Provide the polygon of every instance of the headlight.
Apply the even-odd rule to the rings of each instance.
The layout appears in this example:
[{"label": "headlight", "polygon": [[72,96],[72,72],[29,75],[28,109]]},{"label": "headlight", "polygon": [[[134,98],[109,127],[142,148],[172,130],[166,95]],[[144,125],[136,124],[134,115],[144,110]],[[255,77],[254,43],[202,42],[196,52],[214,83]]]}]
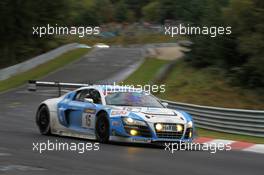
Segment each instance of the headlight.
[{"label": "headlight", "polygon": [[192,131],[190,131],[189,134],[189,138],[192,138]]},{"label": "headlight", "polygon": [[183,130],[183,126],[179,124],[177,126],[176,124],[177,132],[182,132]]},{"label": "headlight", "polygon": [[133,129],[131,130],[130,131],[130,135],[135,136],[138,134],[138,131]]},{"label": "headlight", "polygon": [[143,121],[138,120],[130,118],[131,117],[123,117],[122,119],[125,124],[128,125],[135,125],[142,126],[146,126],[146,123]]},{"label": "headlight", "polygon": [[163,128],[162,124],[158,123],[155,125],[155,127],[157,131],[161,131]]},{"label": "headlight", "polygon": [[193,126],[193,122],[191,121],[190,120],[187,124],[187,128],[192,128]]}]

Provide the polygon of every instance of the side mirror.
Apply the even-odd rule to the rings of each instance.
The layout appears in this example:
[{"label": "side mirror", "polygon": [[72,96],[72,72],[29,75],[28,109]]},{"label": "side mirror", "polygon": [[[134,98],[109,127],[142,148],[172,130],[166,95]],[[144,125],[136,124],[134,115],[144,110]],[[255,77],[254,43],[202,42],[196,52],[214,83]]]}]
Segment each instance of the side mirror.
[{"label": "side mirror", "polygon": [[84,98],[84,102],[93,103],[93,99],[91,98]]},{"label": "side mirror", "polygon": [[162,102],[162,105],[166,107],[169,105],[167,102]]}]

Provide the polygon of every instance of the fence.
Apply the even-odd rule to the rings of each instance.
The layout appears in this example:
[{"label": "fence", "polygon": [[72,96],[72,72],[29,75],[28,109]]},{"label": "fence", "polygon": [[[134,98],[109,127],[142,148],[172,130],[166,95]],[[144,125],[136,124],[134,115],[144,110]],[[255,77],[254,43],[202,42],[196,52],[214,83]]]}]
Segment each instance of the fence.
[{"label": "fence", "polygon": [[37,66],[53,59],[62,54],[66,52],[74,49],[79,47],[83,47],[83,46],[77,43],[71,43],[52,50],[46,53],[40,55],[28,60],[23,62],[6,68],[0,69],[0,80],[4,80],[16,74],[18,74],[22,72],[24,72],[33,68]]},{"label": "fence", "polygon": [[169,103],[168,107],[172,109],[176,109],[185,111],[190,114],[191,114],[193,118],[196,125],[201,128],[218,131],[237,134],[248,135],[253,136],[264,137],[264,111],[258,110],[247,110],[237,109],[223,108],[203,106],[183,103],[175,102],[164,100],[161,101]]}]

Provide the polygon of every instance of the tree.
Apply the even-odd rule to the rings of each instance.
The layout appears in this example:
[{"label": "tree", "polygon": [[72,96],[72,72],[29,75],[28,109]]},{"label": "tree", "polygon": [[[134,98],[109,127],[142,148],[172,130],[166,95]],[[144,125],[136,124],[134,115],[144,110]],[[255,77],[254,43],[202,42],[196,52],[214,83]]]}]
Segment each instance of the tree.
[{"label": "tree", "polygon": [[232,26],[232,34],[229,36],[220,36],[216,38],[212,38],[204,36],[198,36],[194,37],[194,44],[191,52],[187,60],[193,65],[199,67],[213,66],[220,68],[225,71],[227,76],[234,82],[253,88],[264,87],[264,71],[263,67],[264,61],[264,16],[264,3],[259,0],[231,0],[228,5],[222,1],[218,1],[208,0],[208,5],[204,12],[204,16],[201,20],[201,24],[209,26]]},{"label": "tree", "polygon": [[118,22],[123,22],[128,20],[128,9],[125,3],[123,2],[125,1],[120,1],[116,3],[115,6],[116,6],[115,11],[115,20]]},{"label": "tree", "polygon": [[55,41],[56,41],[53,36],[40,38],[32,35],[32,27],[41,26],[45,26],[48,24],[57,24],[59,25],[66,21],[66,25],[70,20],[71,12],[70,14],[72,0],[65,0],[49,1],[37,0],[33,1],[13,0],[14,1],[6,0],[2,0],[0,3],[0,17],[1,21],[0,32],[1,37],[0,46],[0,66],[2,67],[17,63],[22,61],[46,50],[52,47],[50,44]]},{"label": "tree", "polygon": [[235,65],[233,71],[234,77],[241,81],[239,82],[249,87],[264,87],[264,71],[263,67],[264,61],[264,22],[264,5],[263,1],[257,0],[246,0],[242,1],[236,0],[231,0],[230,5],[225,11],[224,14],[225,20],[233,26],[234,26],[234,34],[236,37],[236,41],[238,44],[237,50],[239,53],[238,58],[240,58],[239,62]]},{"label": "tree", "polygon": [[156,22],[160,22],[161,21],[160,14],[161,16],[160,11],[161,13],[160,8],[160,2],[158,1],[154,1],[150,3],[143,7],[142,10],[143,16],[146,21]]},{"label": "tree", "polygon": [[[197,35],[192,38],[194,43],[195,43],[192,48],[192,50],[187,60],[191,62],[192,65],[199,67],[204,67],[208,66],[215,65],[219,67],[225,67],[226,65],[226,58],[230,59],[230,54],[228,57],[228,54],[233,52],[230,49],[233,45],[228,41],[227,36],[220,36],[220,35],[214,38],[207,35]],[[199,22],[198,22],[200,26],[212,27],[213,26],[223,26],[224,23],[222,17],[221,5],[218,1],[212,0],[207,0],[207,4],[204,8],[203,16],[201,18]],[[225,47],[225,45],[227,45],[230,47]]]}]

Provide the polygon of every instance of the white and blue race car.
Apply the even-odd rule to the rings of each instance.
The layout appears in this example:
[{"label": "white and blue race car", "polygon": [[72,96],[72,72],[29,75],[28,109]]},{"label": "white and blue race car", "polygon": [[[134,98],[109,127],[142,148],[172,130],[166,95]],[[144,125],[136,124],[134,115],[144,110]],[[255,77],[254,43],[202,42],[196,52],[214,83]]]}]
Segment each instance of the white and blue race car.
[{"label": "white and blue race car", "polygon": [[102,143],[106,143],[110,141],[146,143],[177,142],[192,142],[194,135],[194,124],[191,116],[185,112],[166,108],[166,103],[163,103],[156,97],[144,91],[138,90],[134,91],[116,86],[110,86],[63,83],[30,81],[30,90],[34,90],[36,86],[55,86],[59,88],[64,87],[80,87],[61,96],[43,101],[38,107],[36,115],[36,123],[41,134],[47,135],[51,134],[96,140]]}]

